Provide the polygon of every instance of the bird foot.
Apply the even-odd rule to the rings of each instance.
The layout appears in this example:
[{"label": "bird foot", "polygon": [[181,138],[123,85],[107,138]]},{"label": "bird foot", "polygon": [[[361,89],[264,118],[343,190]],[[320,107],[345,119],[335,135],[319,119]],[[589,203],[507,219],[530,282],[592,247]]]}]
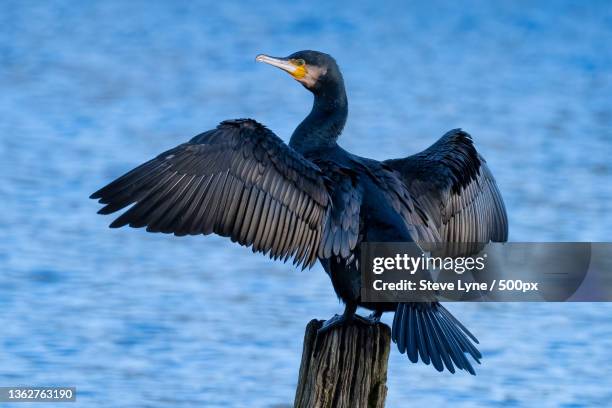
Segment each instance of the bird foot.
[{"label": "bird foot", "polygon": [[367,326],[371,326],[375,325],[380,322],[381,314],[376,312],[371,313],[368,317],[364,317],[359,315],[354,315],[354,321],[363,325]]},{"label": "bird foot", "polygon": [[369,323],[373,325],[379,323],[382,316],[382,312],[374,311],[376,312],[372,312],[366,319]]},{"label": "bird foot", "polygon": [[349,324],[353,322],[368,326],[376,325],[380,320],[381,313],[374,312],[369,317],[365,317],[355,314],[348,316],[344,314],[340,315],[336,314],[331,318],[325,321],[322,326],[318,329],[317,334],[320,335],[329,331],[336,327],[339,327],[345,324]]},{"label": "bird foot", "polygon": [[374,313],[368,317],[360,316],[354,313],[354,308],[352,309],[347,309],[344,314],[340,315],[336,314],[331,318],[325,321],[321,327],[317,331],[317,335],[315,340],[314,351],[315,356],[319,352],[320,348],[323,343],[323,336],[321,335],[345,324],[350,324],[354,322],[362,325],[371,326],[377,324],[379,321],[382,313]]},{"label": "bird foot", "polygon": [[350,319],[345,315],[340,315],[336,314],[331,318],[325,321],[321,327],[317,330],[317,335],[320,335],[325,333],[333,329],[333,328],[342,326],[348,320]]}]

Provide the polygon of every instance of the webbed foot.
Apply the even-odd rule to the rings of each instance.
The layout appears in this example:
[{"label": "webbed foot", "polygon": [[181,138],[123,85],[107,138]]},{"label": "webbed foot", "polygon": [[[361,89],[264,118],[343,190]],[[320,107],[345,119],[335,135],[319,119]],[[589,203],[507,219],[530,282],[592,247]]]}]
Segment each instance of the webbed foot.
[{"label": "webbed foot", "polygon": [[336,314],[331,318],[325,321],[322,326],[318,329],[317,334],[320,335],[329,331],[336,327],[341,327],[344,323],[352,321],[354,316],[347,316],[346,314],[340,315]]},{"label": "webbed foot", "polygon": [[383,313],[382,311],[375,311],[371,313],[366,319],[369,323],[373,325],[379,323]]},{"label": "webbed foot", "polygon": [[336,327],[342,326],[344,323],[349,324],[353,322],[369,326],[379,323],[383,312],[373,312],[370,316],[366,317],[361,316],[354,313],[345,313],[342,315],[335,315],[331,318],[325,321],[322,326],[318,329],[317,334],[322,334],[327,332]]}]

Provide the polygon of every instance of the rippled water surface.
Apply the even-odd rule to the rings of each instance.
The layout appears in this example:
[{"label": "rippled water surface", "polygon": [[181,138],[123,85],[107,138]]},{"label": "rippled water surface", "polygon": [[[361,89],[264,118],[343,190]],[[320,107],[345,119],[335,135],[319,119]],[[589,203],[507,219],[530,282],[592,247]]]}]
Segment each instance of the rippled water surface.
[{"label": "rippled water surface", "polygon": [[[305,324],[312,318],[326,318],[342,310],[321,267],[302,273],[215,237],[176,238],[129,229],[108,230],[109,217],[96,216],[97,204],[86,197],[106,182],[147,159],[230,117],[255,117],[286,139],[311,106],[311,96],[284,74],[254,61],[255,54],[285,55],[300,49],[321,49],[335,56],[343,69],[350,102],[350,118],[340,143],[354,153],[379,159],[406,155],[424,148],[449,129],[460,126],[470,132],[495,174],[508,206],[512,241],[578,240],[609,241],[612,228],[612,102],[612,7],[607,1],[571,2],[473,2],[450,6],[444,3],[326,2],[207,3],[124,1],[86,2],[51,1],[43,2],[3,1],[0,5],[0,312],[0,385],[76,385],[81,406],[122,407],[277,407],[292,404]],[[394,349],[390,358],[388,406],[565,406],[606,406],[612,398],[612,306],[603,304],[455,304],[448,307],[479,336],[484,359],[477,376],[441,374],[428,366],[411,364]]]}]

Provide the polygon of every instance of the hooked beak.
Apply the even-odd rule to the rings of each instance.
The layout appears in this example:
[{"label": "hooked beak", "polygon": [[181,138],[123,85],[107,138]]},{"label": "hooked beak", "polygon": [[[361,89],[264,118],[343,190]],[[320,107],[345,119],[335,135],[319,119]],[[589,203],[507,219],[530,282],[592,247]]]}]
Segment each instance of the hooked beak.
[{"label": "hooked beak", "polygon": [[287,72],[295,78],[298,79],[303,77],[305,72],[303,66],[298,66],[292,62],[292,60],[285,58],[278,58],[269,56],[264,54],[256,55],[256,61],[265,63],[274,66],[283,70]]}]

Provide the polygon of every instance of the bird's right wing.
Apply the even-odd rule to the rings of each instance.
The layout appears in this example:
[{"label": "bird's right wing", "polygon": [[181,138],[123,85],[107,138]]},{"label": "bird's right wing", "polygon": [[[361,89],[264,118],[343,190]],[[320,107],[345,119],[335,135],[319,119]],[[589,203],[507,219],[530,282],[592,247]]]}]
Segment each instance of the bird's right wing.
[{"label": "bird's right wing", "polygon": [[106,205],[98,213],[109,214],[134,204],[111,224],[112,228],[128,225],[132,227],[147,227],[147,231],[190,235],[215,233],[228,237],[244,246],[252,246],[253,251],[267,253],[274,258],[294,258],[294,263],[309,266],[316,261],[330,201],[323,174],[319,168],[288,146],[272,132],[253,120],[246,119],[222,122],[216,129],[203,133],[139,166],[94,193],[91,197]]},{"label": "bird's right wing", "polygon": [[448,255],[466,255],[478,252],[488,241],[503,242],[507,240],[508,232],[508,224],[505,206],[495,181],[485,161],[476,150],[469,134],[459,129],[455,129],[448,132],[434,144],[422,152],[402,159],[386,160],[385,164],[400,173],[404,182],[410,193],[420,204],[435,223],[443,242],[456,244],[446,244],[443,251],[448,251]]}]

